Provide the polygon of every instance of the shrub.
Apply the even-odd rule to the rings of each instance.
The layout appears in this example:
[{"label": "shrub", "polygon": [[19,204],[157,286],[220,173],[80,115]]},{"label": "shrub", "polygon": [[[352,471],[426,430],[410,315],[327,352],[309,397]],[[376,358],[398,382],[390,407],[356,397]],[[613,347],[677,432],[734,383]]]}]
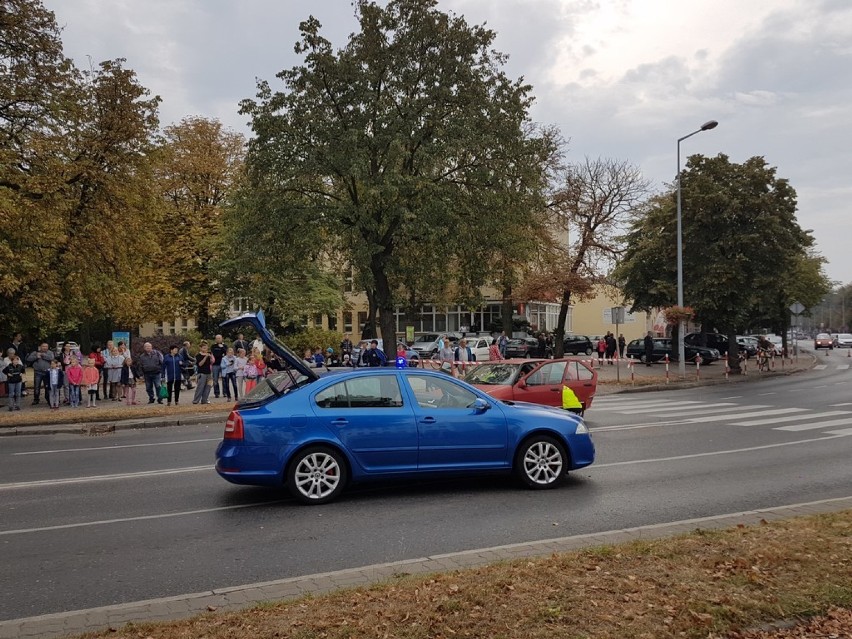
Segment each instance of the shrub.
[{"label": "shrub", "polygon": [[300,356],[304,353],[305,349],[310,348],[312,352],[319,346],[325,353],[326,348],[330,347],[334,349],[335,353],[339,353],[340,348],[340,344],[343,338],[342,333],[335,331],[330,331],[318,328],[309,328],[285,337],[281,340],[298,355]]}]

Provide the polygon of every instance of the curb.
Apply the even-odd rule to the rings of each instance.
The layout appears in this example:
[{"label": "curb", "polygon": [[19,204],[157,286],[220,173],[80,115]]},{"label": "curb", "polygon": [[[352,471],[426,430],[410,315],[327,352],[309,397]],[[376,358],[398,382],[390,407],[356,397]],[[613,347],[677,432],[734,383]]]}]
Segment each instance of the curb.
[{"label": "curb", "polygon": [[192,425],[224,425],[224,417],[219,415],[214,416],[202,415],[190,415],[171,419],[145,418],[97,422],[47,425],[29,425],[4,428],[0,429],[0,437],[10,436],[67,434],[88,435],[92,436],[110,433],[119,430],[142,429]]},{"label": "curb", "polygon": [[834,512],[852,508],[852,496],[768,508],[636,527],[471,550],[366,566],[360,568],[321,573],[182,595],[4,621],[0,621],[0,639],[44,637],[48,638],[108,629],[115,632],[128,623],[167,621],[191,617],[207,612],[225,612],[241,610],[269,600],[287,600],[344,589],[367,586],[413,575],[439,573],[477,567],[524,557],[545,556],[588,548],[634,541],[658,539],[688,533],[698,529],[707,530],[727,528],[738,525],[758,525],[763,521]]}]

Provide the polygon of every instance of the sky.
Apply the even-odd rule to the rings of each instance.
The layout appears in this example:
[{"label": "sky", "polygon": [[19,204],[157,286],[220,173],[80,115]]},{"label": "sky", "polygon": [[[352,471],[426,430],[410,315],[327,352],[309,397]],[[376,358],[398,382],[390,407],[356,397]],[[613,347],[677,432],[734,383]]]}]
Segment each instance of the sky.
[{"label": "sky", "polygon": [[[510,56],[505,70],[512,77],[524,77],[533,87],[532,120],[559,128],[567,141],[566,161],[581,162],[585,157],[623,159],[639,167],[655,189],[663,189],[677,174],[677,140],[712,119],[720,125],[681,142],[681,156],[725,153],[736,163],[761,155],[798,193],[798,220],[802,228],[812,230],[829,278],[841,284],[852,281],[852,134],[852,0],[440,0],[439,9],[464,16],[469,24],[485,24],[497,33],[495,48]],[[44,0],[62,28],[65,51],[81,68],[105,59],[125,58],[144,86],[162,98],[160,116],[163,127],[194,115],[217,118],[235,130],[249,135],[245,117],[238,114],[238,101],[255,96],[256,79],[270,80],[274,89],[281,87],[274,75],[301,62],[293,50],[300,22],[312,14],[323,24],[322,34],[339,48],[357,27],[351,0]]]}]

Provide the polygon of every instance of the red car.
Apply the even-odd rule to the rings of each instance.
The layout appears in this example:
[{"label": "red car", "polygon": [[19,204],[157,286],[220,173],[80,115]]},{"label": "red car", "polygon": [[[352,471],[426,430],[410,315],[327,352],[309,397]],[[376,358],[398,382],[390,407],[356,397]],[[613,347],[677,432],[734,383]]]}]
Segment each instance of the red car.
[{"label": "red car", "polygon": [[818,333],[814,341],[814,347],[816,351],[821,348],[834,349],[834,340],[830,334],[824,333]]},{"label": "red car", "polygon": [[598,373],[578,359],[564,358],[566,359],[513,359],[484,363],[476,366],[465,376],[464,381],[498,399],[527,402],[544,405],[562,407],[562,385],[566,385],[572,389],[585,410],[591,406],[596,390]]}]

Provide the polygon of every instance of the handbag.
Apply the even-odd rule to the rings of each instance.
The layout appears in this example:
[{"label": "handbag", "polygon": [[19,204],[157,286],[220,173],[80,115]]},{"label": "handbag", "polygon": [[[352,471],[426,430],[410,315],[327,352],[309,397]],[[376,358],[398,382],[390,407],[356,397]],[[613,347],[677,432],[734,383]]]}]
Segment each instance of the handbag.
[{"label": "handbag", "polygon": [[158,392],[158,396],[160,399],[164,399],[168,397],[168,390],[166,385],[165,384],[161,384]]}]

